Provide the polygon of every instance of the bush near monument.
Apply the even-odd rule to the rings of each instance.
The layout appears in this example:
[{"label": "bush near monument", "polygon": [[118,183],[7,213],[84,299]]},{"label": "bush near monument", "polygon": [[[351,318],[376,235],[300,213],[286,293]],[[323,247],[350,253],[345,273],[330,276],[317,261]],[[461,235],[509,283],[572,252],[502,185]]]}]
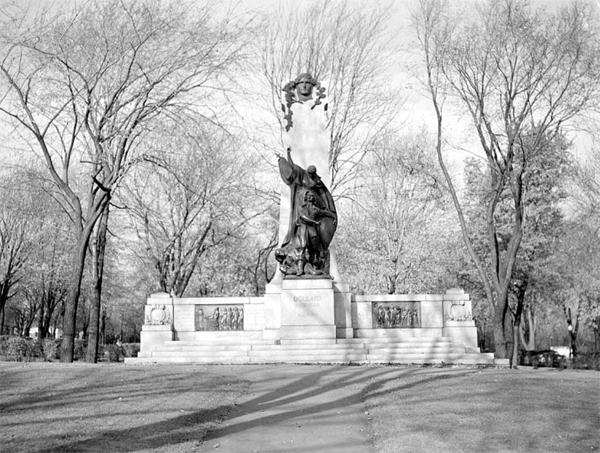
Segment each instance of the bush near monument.
[{"label": "bush near monument", "polygon": [[[53,339],[49,338],[41,339],[35,339],[23,337],[0,335],[0,361],[13,361],[22,362],[43,361],[50,362],[60,360],[60,339]],[[135,357],[140,349],[140,343],[123,343],[122,345],[112,344],[104,345],[100,345],[99,352],[100,358],[111,362],[118,362],[124,357]],[[85,359],[85,341],[78,339],[75,344],[76,346],[75,350],[76,352],[75,359],[80,361]]]}]

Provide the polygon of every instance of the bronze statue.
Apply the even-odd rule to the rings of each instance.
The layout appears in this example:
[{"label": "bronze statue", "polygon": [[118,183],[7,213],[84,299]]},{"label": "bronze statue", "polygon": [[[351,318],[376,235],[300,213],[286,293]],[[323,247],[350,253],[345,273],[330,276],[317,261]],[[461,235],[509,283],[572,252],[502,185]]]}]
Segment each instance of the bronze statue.
[{"label": "bronze statue", "polygon": [[[282,243],[283,254],[289,257],[295,253],[297,261],[296,270],[296,275],[300,276],[310,274],[314,275],[329,274],[329,247],[337,227],[337,214],[334,202],[331,194],[318,175],[315,167],[311,164],[306,170],[294,163],[291,156],[291,148],[287,148],[287,159],[278,154],[278,161],[280,173],[283,180],[290,188],[290,215],[287,233]],[[280,269],[285,275],[291,263],[289,258],[283,269],[280,264]],[[308,273],[306,265],[310,265]]]},{"label": "bronze statue", "polygon": [[294,250],[292,249],[286,250],[279,248],[275,250],[275,257],[279,264],[279,269],[283,276],[323,276],[319,278],[329,278],[324,271],[317,269],[310,263],[306,263],[304,259],[301,258],[303,254],[301,250]]}]

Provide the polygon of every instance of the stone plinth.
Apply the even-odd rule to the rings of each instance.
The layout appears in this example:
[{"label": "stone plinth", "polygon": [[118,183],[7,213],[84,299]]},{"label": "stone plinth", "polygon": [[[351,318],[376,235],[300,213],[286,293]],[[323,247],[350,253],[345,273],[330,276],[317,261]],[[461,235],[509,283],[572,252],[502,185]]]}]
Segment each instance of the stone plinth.
[{"label": "stone plinth", "polygon": [[334,302],[335,316],[336,332],[337,338],[353,338],[354,330],[353,328],[352,313],[351,294],[348,285],[344,283],[340,283],[333,281],[334,295]]},{"label": "stone plinth", "polygon": [[493,356],[479,353],[476,327],[472,317],[472,306],[469,296],[461,289],[452,289],[443,294],[351,295],[348,285],[335,280],[302,278],[285,280],[267,285],[265,297],[225,297],[177,298],[165,293],[152,294],[145,309],[145,322],[141,334],[141,351],[136,359],[128,358],[127,363],[353,363],[377,364],[398,363],[428,363],[493,364]]},{"label": "stone plinth", "polygon": [[264,325],[263,336],[265,340],[280,340],[281,314],[281,282],[282,284],[281,274],[279,274],[279,279],[278,283],[272,282],[266,285],[266,289],[264,297]]},{"label": "stone plinth", "polygon": [[281,321],[280,336],[281,340],[290,339],[336,339],[334,300],[334,293],[332,281],[328,279],[299,279],[297,280],[283,280],[281,295]]},{"label": "stone plinth", "polygon": [[459,288],[454,288],[446,291],[443,298],[444,326],[443,331],[443,335],[451,338],[455,341],[461,343],[470,350],[478,350],[478,345],[477,330],[472,317],[472,305],[468,294],[465,294],[463,290]]},{"label": "stone plinth", "polygon": [[173,314],[173,300],[169,294],[165,293],[154,293],[148,299],[145,308],[145,321],[140,334],[140,357],[149,357],[152,352],[163,345],[168,341],[174,340]]},{"label": "stone plinth", "polygon": [[474,321],[446,321],[446,325],[443,329],[443,335],[450,338],[455,341],[463,344],[466,348],[478,350],[478,345],[477,330],[474,324]]},{"label": "stone plinth", "polygon": [[174,335],[173,326],[169,324],[163,325],[143,325],[140,335],[140,352],[139,357],[149,357],[152,352],[165,344],[165,343],[174,339]]}]

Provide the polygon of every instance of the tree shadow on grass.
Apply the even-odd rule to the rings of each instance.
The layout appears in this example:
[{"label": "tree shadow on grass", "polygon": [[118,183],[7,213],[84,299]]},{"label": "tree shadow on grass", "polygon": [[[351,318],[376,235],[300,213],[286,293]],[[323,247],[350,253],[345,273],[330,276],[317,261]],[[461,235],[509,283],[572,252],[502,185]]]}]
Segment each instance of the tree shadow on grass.
[{"label": "tree shadow on grass", "polygon": [[[481,372],[472,370],[470,374],[456,375],[453,370],[452,376],[461,378],[439,382],[430,380],[418,382],[422,386],[413,386],[410,390],[396,382],[390,382],[381,387],[368,389],[367,408],[376,414],[379,433],[391,433],[402,441],[402,451],[457,452],[537,452],[590,451],[599,441],[597,428],[600,421],[596,406],[589,403],[589,394],[593,392],[593,383],[572,386],[560,378],[545,380],[534,374],[516,372],[512,370],[488,370]],[[380,446],[385,444],[385,439],[389,440],[389,434],[381,435]],[[577,397],[577,390],[586,395]]]},{"label": "tree shadow on grass", "polygon": [[[4,432],[0,436],[0,451],[39,452],[80,451],[132,451],[180,442],[178,439],[202,439],[208,430],[231,410],[234,398],[242,392],[245,385],[243,380],[212,373],[196,373],[192,368],[174,367],[137,370],[125,367],[70,369],[57,370],[49,368],[43,369],[14,370],[12,376],[0,390],[0,415]],[[33,376],[38,371],[42,376]]]},{"label": "tree shadow on grass", "polygon": [[[409,389],[414,386],[433,380],[450,378],[443,374],[432,375],[418,381],[409,381],[408,377],[423,370],[420,368],[410,368],[400,369],[396,368],[348,367],[332,367],[297,379],[280,388],[275,388],[255,398],[250,399],[237,406],[227,419],[227,426],[221,425],[209,433],[206,440],[210,441],[244,432],[260,426],[280,425],[298,418],[307,418],[320,419],[320,423],[326,424],[325,415],[354,404],[362,404],[366,394],[376,392],[390,382],[398,383],[397,388]],[[295,409],[293,405],[309,398],[316,398],[319,403],[306,406],[301,410]],[[340,389],[345,387],[347,391],[332,401],[325,396],[333,389]],[[243,421],[236,421],[240,416],[261,413],[266,414]]]},{"label": "tree shadow on grass", "polygon": [[[260,426],[269,426],[303,417],[324,418],[327,414],[361,402],[367,390],[369,395],[411,388],[432,380],[450,378],[446,373],[432,373],[420,380],[412,380],[408,378],[423,369],[412,369],[356,367],[320,367],[315,371],[314,367],[280,369],[276,366],[269,367],[269,371],[256,373],[257,368],[235,368],[236,372],[230,376],[225,376],[226,369],[212,368],[211,373],[196,377],[187,373],[165,373],[163,377],[167,382],[154,386],[143,376],[133,378],[123,383],[116,381],[103,386],[101,382],[92,382],[93,387],[87,390],[81,388],[81,379],[93,380],[88,373],[76,373],[48,399],[40,395],[26,395],[17,401],[10,402],[2,409],[6,415],[33,407],[41,411],[57,411],[57,416],[75,406],[99,404],[106,399],[127,392],[126,399],[133,402],[131,407],[125,406],[117,413],[105,414],[108,419],[119,416],[140,419],[153,417],[155,421],[131,428],[116,428],[81,434],[85,439],[78,440],[62,435],[44,436],[46,447],[30,451],[45,453],[64,451],[82,452],[101,451],[129,452],[145,450],[151,451],[192,441],[199,445],[204,439],[211,440],[246,432]],[[252,383],[251,390],[257,395],[244,397],[238,407],[229,402],[206,409],[201,409],[174,416],[174,407],[166,408],[163,413],[151,404],[152,398],[185,395],[197,386],[208,386],[206,395],[224,401],[229,396],[227,387],[234,375],[238,379],[252,379],[254,374],[258,376]],[[326,394],[340,388],[345,390],[332,399]],[[74,422],[79,416],[66,416],[64,423]],[[395,383],[393,388],[385,387],[390,382]],[[248,414],[254,414],[250,419],[242,417]],[[140,405],[140,401],[146,401],[146,406]]]}]

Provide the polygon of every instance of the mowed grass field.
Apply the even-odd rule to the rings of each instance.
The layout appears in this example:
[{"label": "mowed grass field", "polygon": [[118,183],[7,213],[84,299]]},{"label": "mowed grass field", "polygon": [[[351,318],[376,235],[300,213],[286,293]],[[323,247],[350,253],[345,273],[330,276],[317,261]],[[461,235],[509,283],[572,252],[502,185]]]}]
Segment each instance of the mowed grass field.
[{"label": "mowed grass field", "polygon": [[[262,365],[232,366],[183,365],[179,366],[125,366],[121,364],[73,364],[0,362],[0,449],[1,453],[66,452],[171,452],[175,453],[209,451],[211,447],[203,442],[208,433],[235,416],[239,406],[249,395],[258,379],[272,380],[279,386],[292,385],[299,378],[293,366]],[[600,450],[600,372],[590,371],[522,368],[518,370],[496,369],[380,367],[365,371],[364,367],[351,367],[343,373],[357,372],[350,391],[360,394],[375,451],[383,453],[398,452],[576,452]],[[302,373],[330,373],[328,366],[303,366]],[[331,366],[331,374],[340,368]]]}]

